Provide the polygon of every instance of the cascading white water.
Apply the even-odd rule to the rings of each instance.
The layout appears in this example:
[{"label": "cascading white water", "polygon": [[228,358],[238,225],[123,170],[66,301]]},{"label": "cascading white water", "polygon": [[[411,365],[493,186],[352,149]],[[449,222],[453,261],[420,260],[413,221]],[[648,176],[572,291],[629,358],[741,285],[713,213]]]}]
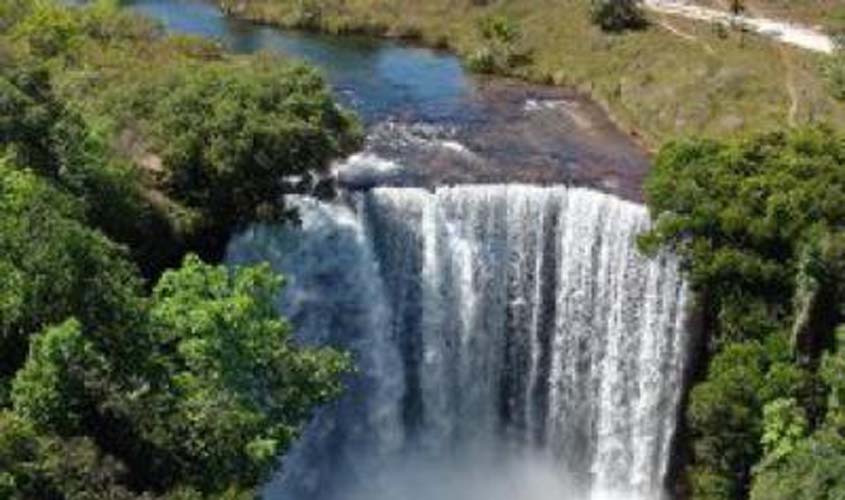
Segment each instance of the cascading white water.
[{"label": "cascading white water", "polygon": [[354,351],[360,369],[343,399],[321,412],[283,463],[283,471],[265,493],[266,497],[288,500],[504,500],[659,499],[668,466],[687,348],[684,326],[686,292],[674,257],[664,255],[650,261],[638,254],[633,240],[649,223],[642,206],[586,189],[503,185],[440,188],[433,192],[417,189],[381,188],[353,196],[347,204],[328,204],[306,199],[297,201],[302,219],[301,228],[255,227],[232,242],[229,261],[234,264],[268,260],[290,280],[279,306],[296,325],[302,341],[334,343]]}]

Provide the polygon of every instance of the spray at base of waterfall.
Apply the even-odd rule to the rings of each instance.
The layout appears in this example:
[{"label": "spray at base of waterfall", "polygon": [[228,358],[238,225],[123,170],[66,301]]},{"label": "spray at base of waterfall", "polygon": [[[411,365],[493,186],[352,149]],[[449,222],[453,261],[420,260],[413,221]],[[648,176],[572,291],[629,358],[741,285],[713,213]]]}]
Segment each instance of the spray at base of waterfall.
[{"label": "spray at base of waterfall", "polygon": [[537,454],[524,454],[514,457],[477,450],[472,452],[462,452],[449,459],[416,456],[403,458],[400,462],[393,463],[379,474],[380,480],[365,484],[349,485],[346,500],[372,500],[376,499],[393,500],[646,500],[642,496],[629,492],[584,491],[573,478],[569,477],[553,459]]}]

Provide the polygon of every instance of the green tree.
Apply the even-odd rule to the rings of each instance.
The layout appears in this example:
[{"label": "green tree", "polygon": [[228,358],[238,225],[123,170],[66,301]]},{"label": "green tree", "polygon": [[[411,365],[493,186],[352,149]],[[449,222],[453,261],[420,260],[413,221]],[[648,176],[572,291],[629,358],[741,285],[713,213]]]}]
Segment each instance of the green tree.
[{"label": "green tree", "polygon": [[764,431],[761,441],[766,455],[764,463],[775,463],[793,453],[802,439],[807,435],[809,425],[804,410],[800,407],[795,399],[785,399],[781,398],[768,403],[764,408]]},{"label": "green tree", "polygon": [[492,74],[499,73],[504,74],[531,61],[531,49],[525,46],[521,28],[515,20],[509,17],[501,15],[487,15],[478,20],[476,27],[482,45],[468,57],[468,65],[473,71]]},{"label": "green tree", "polygon": [[151,320],[157,347],[152,356],[150,379],[154,381],[150,395],[138,400],[139,407],[133,410],[146,437],[175,458],[179,468],[174,474],[181,482],[205,491],[218,492],[233,484],[248,487],[255,487],[275,469],[279,455],[287,448],[315,407],[335,397],[341,390],[341,377],[350,367],[348,358],[334,350],[298,347],[291,342],[289,325],[276,313],[275,300],[282,282],[266,265],[233,271],[204,264],[195,257],[188,257],[181,269],[165,273],[152,296]]},{"label": "green tree", "polygon": [[845,477],[842,473],[845,468],[845,440],[840,433],[827,430],[823,430],[806,440],[800,441],[792,451],[778,462],[762,469],[755,478],[751,496],[751,500],[837,500],[845,497]]},{"label": "green tree", "polygon": [[687,418],[694,433],[693,451],[697,466],[693,471],[692,480],[696,498],[713,499],[723,499],[738,498],[742,490],[743,477],[748,474],[759,456],[761,398],[761,394],[765,381],[766,358],[764,349],[759,343],[729,344],[710,364],[708,380],[693,388],[687,413]]},{"label": "green tree", "polygon": [[10,279],[0,286],[0,299],[4,312],[0,322],[0,343],[2,347],[2,374],[8,376],[21,366],[27,350],[29,336],[47,326],[62,322],[75,315],[81,323],[99,332],[98,343],[107,351],[126,354],[127,345],[123,340],[124,331],[137,319],[137,304],[140,285],[133,266],[125,260],[124,252],[99,233],[86,227],[80,220],[84,219],[79,204],[32,173],[12,167],[8,161],[0,159],[0,268],[5,269]]},{"label": "green tree", "polygon": [[199,222],[193,233],[205,239],[217,239],[199,245],[197,249],[222,248],[232,230],[246,223],[263,220],[277,221],[285,212],[282,196],[288,188],[285,181],[292,176],[311,177],[325,171],[332,160],[357,146],[361,137],[357,121],[336,106],[322,79],[315,71],[304,66],[266,57],[237,62],[189,64],[175,68],[149,88],[136,94],[141,98],[132,109],[146,124],[144,131],[155,150],[161,154],[163,170],[159,176],[161,189],[171,198],[199,215]]},{"label": "green tree", "polygon": [[[162,262],[168,262],[168,250],[178,246],[173,242],[161,241],[167,237],[166,225],[143,198],[139,174],[125,161],[119,160],[111,150],[108,126],[90,124],[55,94],[49,72],[23,64],[19,66],[0,67],[0,150],[11,156],[14,164],[31,169],[80,201],[86,222],[98,228],[114,240],[130,246],[134,259],[141,265],[147,276],[155,276]],[[154,235],[158,236],[159,242],[152,242]]]},{"label": "green tree", "polygon": [[76,48],[82,41],[82,27],[79,17],[75,15],[67,8],[49,0],[35,0],[32,4],[32,9],[12,30],[13,37],[24,42],[33,55],[44,58],[50,58],[66,54]]},{"label": "green tree", "polygon": [[[687,416],[690,425],[692,462],[689,475],[696,499],[744,499],[751,488],[752,471],[762,484],[770,484],[780,468],[807,471],[792,458],[816,445],[796,437],[804,432],[802,418],[806,418],[806,432],[816,436],[824,415],[821,374],[817,370],[824,351],[830,347],[836,325],[842,322],[845,243],[841,229],[845,223],[845,144],[839,134],[822,126],[757,136],[725,143],[706,140],[686,140],[666,144],[658,155],[646,186],[646,194],[655,225],[640,241],[646,251],[666,245],[680,255],[703,309],[710,365],[705,378],[692,389]],[[821,490],[807,490],[805,498],[825,498]],[[836,449],[837,443],[824,443],[828,450]],[[818,470],[821,479],[830,471]],[[768,488],[754,485],[757,493]],[[783,401],[794,401],[794,408]]]},{"label": "green tree", "polygon": [[[54,484],[62,498],[78,498],[68,493],[87,486],[124,488],[125,476],[139,478],[142,487],[160,491],[237,496],[262,484],[277,467],[279,459],[316,407],[339,395],[342,375],[350,370],[350,358],[332,349],[299,347],[293,344],[288,324],[279,317],[274,304],[282,281],[266,265],[235,270],[206,265],[191,255],[180,270],[166,272],[152,294],[145,321],[124,338],[126,352],[137,354],[132,357],[106,350],[96,342],[97,335],[73,319],[34,337],[26,364],[17,372],[11,390],[16,415],[50,441],[49,448],[39,447],[32,461],[63,477]],[[51,461],[56,447],[62,453],[79,453],[86,458],[70,471]],[[102,465],[112,471],[102,485],[90,479]]]},{"label": "green tree", "polygon": [[17,372],[13,384],[12,395],[15,411],[29,421],[48,431],[67,436],[78,435],[82,430],[81,422],[93,405],[91,387],[100,383],[106,376],[106,361],[96,351],[92,343],[83,336],[80,324],[73,319],[57,327],[46,330],[32,341],[29,355],[23,368]]},{"label": "green tree", "polygon": [[[164,39],[161,31],[116,9],[114,0],[102,0],[95,8],[68,8],[52,1],[0,0],[0,277],[0,498],[78,500],[106,498],[247,499],[272,470],[313,410],[339,393],[350,359],[334,350],[296,346],[273,305],[281,280],[265,266],[233,271],[188,258],[182,269],[166,273],[150,296],[129,256],[158,275],[164,266],[177,264],[188,247],[209,232],[223,243],[228,232],[256,220],[276,219],[283,212],[281,176],[314,175],[361,140],[357,122],[334,104],[324,83],[311,69],[274,59],[225,56],[220,48],[188,38]],[[181,232],[171,210],[196,218],[195,232]],[[149,248],[172,248],[177,260],[159,260]],[[139,161],[139,154],[161,159],[159,169]]]},{"label": "green tree", "polygon": [[120,484],[126,473],[125,468],[112,457],[102,454],[90,439],[84,438],[60,439],[48,434],[39,433],[31,423],[12,412],[0,410],[0,498],[12,500],[53,499],[94,500],[105,498],[116,500],[135,500],[140,497]]},{"label": "green tree", "polygon": [[756,471],[751,496],[752,500],[836,500],[845,497],[845,476],[841,475],[845,467],[845,409],[842,397],[845,393],[845,348],[845,329],[840,328],[836,335],[834,351],[825,355],[820,371],[821,377],[829,389],[829,399],[827,413],[819,429],[806,438],[808,426],[802,409],[791,400],[779,400],[767,406],[764,442],[768,451],[766,457]]},{"label": "green tree", "polygon": [[[802,248],[830,228],[837,228],[845,218],[845,171],[841,167],[845,152],[838,134],[826,128],[811,128],[785,133],[768,134],[730,143],[722,143],[706,140],[691,140],[668,143],[660,152],[645,187],[649,206],[657,225],[640,240],[646,250],[665,244],[679,252],[689,266],[689,275],[694,287],[707,293],[716,319],[714,337],[761,338],[788,322],[795,290],[795,280]],[[749,318],[758,318],[758,325],[748,329],[741,323]]]}]

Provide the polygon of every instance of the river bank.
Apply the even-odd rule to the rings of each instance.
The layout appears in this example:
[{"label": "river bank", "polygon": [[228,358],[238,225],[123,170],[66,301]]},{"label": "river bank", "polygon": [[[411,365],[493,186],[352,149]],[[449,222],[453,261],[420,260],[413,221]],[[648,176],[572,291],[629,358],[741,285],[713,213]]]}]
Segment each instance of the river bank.
[{"label": "river bank", "polygon": [[604,34],[589,23],[586,1],[531,0],[514,5],[488,6],[469,1],[457,3],[440,0],[424,3],[394,0],[374,5],[372,1],[301,3],[285,0],[239,0],[225,4],[228,15],[258,23],[338,34],[363,33],[373,36],[408,39],[427,46],[447,48],[465,59],[483,45],[476,28],[479,19],[495,14],[514,20],[522,35],[522,43],[531,50],[530,63],[506,70],[505,75],[533,82],[576,88],[603,106],[621,128],[652,149],[672,137],[698,135],[721,138],[773,129],[782,125],[821,121],[845,125],[845,107],[831,98],[817,71],[822,56],[779,45],[761,37],[721,32],[708,24],[651,12],[651,25],[646,30],[618,35]]}]

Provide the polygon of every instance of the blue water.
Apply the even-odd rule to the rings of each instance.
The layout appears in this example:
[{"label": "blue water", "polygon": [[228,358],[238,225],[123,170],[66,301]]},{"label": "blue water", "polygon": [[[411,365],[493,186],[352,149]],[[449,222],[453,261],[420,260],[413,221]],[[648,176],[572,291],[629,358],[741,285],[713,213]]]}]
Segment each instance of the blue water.
[{"label": "blue water", "polygon": [[196,35],[217,40],[234,52],[247,53],[269,50],[304,60],[320,68],[338,95],[340,101],[356,110],[370,123],[389,117],[407,117],[415,120],[442,121],[457,118],[464,122],[477,112],[477,106],[472,99],[472,87],[457,58],[445,53],[402,45],[395,42],[375,40],[362,37],[336,37],[285,31],[225,18],[214,4],[196,0],[132,0],[129,6],[161,22],[169,31]]},{"label": "blue water", "polygon": [[338,178],[346,187],[363,188],[379,185],[430,187],[443,184],[519,182],[541,184],[575,184],[593,187],[639,200],[641,182],[650,162],[644,151],[611,123],[601,109],[585,97],[570,90],[527,84],[504,79],[476,77],[466,73],[459,60],[451,54],[391,41],[355,36],[330,36],[279,29],[227,18],[209,0],[129,0],[126,5],[160,22],[170,32],[196,35],[217,41],[231,51],[242,53],[268,51],[308,62],[320,70],[342,104],[358,112],[369,130],[363,156],[352,161],[358,171]]}]

